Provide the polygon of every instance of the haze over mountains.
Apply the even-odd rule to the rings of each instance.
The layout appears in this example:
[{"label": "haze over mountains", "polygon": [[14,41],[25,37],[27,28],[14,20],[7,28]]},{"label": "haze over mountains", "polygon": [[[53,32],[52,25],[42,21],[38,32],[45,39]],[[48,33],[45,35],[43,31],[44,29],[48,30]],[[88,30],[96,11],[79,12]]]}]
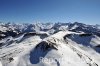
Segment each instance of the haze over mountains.
[{"label": "haze over mountains", "polygon": [[[100,66],[100,25],[88,25],[81,23],[76,22],[74,23],[44,23],[24,24],[26,23],[22,24],[8,23],[2,23],[1,21],[0,26],[0,66],[66,66]],[[58,60],[61,59],[60,61]],[[52,63],[51,61],[52,59]]]}]

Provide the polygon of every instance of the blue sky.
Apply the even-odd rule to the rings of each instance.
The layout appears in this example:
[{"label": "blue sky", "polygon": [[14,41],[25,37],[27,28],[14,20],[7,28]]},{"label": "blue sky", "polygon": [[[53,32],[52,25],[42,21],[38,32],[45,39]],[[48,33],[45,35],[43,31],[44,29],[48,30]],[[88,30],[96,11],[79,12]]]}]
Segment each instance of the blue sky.
[{"label": "blue sky", "polygon": [[3,22],[16,22],[20,23],[18,22],[24,23],[22,22],[29,23],[27,22],[32,23],[37,21],[42,22],[77,22],[75,21],[80,22],[88,24],[100,24],[100,0],[0,0],[0,21]]}]

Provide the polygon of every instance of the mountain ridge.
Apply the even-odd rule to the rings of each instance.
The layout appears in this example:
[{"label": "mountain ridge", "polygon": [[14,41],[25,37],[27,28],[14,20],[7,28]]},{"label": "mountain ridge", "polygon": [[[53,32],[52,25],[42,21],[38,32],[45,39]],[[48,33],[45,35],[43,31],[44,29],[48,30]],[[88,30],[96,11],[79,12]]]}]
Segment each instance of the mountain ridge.
[{"label": "mountain ridge", "polygon": [[8,24],[0,25],[0,27],[2,27],[4,28],[1,28],[0,37],[1,38],[0,43],[0,66],[66,66],[64,65],[71,66],[100,66],[100,29],[95,26],[91,25],[88,25],[80,23],[74,22],[76,23],[61,23],[49,24],[51,23],[43,24],[40,23],[36,24],[29,24],[19,25],[13,24],[15,25]]}]

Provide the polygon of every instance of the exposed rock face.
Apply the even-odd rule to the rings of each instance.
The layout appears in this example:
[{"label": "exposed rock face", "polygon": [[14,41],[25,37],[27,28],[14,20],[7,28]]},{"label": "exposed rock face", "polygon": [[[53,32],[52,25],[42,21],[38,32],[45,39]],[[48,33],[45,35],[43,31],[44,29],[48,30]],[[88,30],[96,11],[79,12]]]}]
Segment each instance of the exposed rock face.
[{"label": "exposed rock face", "polygon": [[47,41],[49,42],[45,41],[43,41],[39,43],[36,47],[36,48],[40,48],[41,50],[46,51],[50,49],[53,49],[58,50],[57,47],[58,46],[54,43]]}]

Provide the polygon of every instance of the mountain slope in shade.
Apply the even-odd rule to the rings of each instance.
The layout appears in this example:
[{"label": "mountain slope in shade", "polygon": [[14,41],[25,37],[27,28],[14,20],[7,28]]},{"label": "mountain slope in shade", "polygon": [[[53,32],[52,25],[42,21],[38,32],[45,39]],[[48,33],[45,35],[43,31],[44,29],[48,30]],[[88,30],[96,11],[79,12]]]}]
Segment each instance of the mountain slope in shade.
[{"label": "mountain slope in shade", "polygon": [[[33,28],[33,25],[34,24],[31,24],[32,27],[32,32],[30,29],[27,25],[30,25],[30,24],[25,24],[23,25],[27,28],[22,28],[25,29],[23,30],[28,29],[28,31],[24,31],[20,29],[17,30],[13,29],[15,30],[10,29],[13,31],[17,34],[15,36],[9,35],[5,37],[1,37],[0,44],[0,66],[66,66],[64,65],[71,66],[100,66],[100,41],[99,32],[100,30],[96,27],[91,25],[87,25],[80,23],[57,23],[53,24],[49,23],[46,24],[36,23],[35,26],[38,26]],[[9,28],[7,28],[7,30],[0,30],[3,32],[7,32],[5,31],[9,30]],[[89,29],[96,29],[95,32]],[[9,27],[11,26],[9,23]],[[3,24],[1,25],[6,25],[4,24]],[[80,27],[82,28],[77,28]],[[13,25],[15,25],[14,23]],[[39,31],[36,31],[37,30]],[[53,31],[55,32],[52,32]]]}]

